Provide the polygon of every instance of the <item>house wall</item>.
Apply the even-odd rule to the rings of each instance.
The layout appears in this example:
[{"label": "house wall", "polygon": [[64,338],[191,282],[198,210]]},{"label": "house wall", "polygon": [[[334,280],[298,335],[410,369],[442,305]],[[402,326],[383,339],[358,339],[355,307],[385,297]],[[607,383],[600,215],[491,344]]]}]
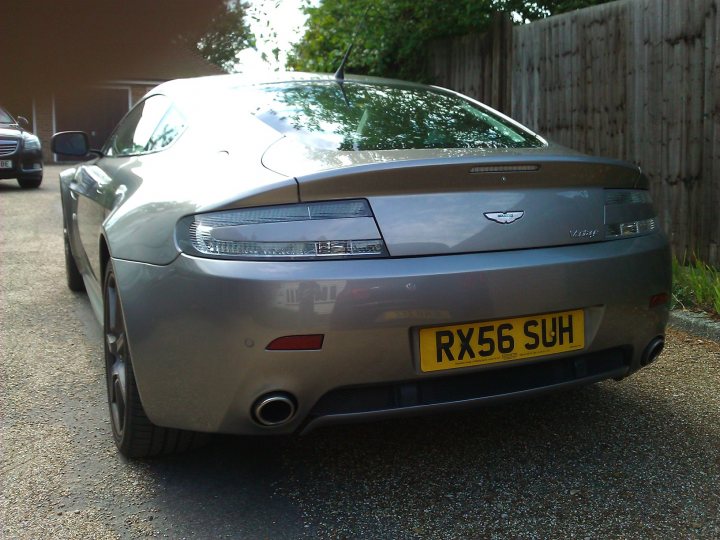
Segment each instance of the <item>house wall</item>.
[{"label": "house wall", "polygon": [[43,159],[46,163],[53,161],[53,157],[50,147],[51,138],[55,131],[53,109],[53,95],[50,93],[35,95],[34,102],[35,115],[33,125],[36,134],[40,139],[43,151]]}]

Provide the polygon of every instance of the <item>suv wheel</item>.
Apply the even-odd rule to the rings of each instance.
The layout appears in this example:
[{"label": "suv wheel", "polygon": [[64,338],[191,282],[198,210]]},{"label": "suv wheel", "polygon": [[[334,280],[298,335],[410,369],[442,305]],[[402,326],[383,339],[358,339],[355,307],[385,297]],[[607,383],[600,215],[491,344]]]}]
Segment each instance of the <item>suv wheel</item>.
[{"label": "suv wheel", "polygon": [[41,173],[40,175],[26,176],[21,176],[17,178],[19,186],[23,189],[28,189],[39,188],[42,182],[43,177]]}]

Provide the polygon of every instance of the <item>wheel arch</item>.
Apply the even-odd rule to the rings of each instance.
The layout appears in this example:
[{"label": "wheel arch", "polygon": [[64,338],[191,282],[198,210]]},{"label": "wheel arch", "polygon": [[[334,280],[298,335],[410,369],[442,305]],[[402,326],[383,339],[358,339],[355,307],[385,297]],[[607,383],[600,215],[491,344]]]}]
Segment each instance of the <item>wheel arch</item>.
[{"label": "wheel arch", "polygon": [[104,278],[107,265],[110,259],[110,252],[108,243],[106,238],[104,234],[101,234],[99,241],[100,270],[100,274],[99,280],[104,282]]},{"label": "wheel arch", "polygon": [[75,168],[70,168],[60,172],[59,177],[59,187],[61,203],[61,207],[63,218],[63,226],[68,229],[71,220],[72,206],[69,201],[70,197],[69,192],[69,184],[72,180],[75,174]]}]

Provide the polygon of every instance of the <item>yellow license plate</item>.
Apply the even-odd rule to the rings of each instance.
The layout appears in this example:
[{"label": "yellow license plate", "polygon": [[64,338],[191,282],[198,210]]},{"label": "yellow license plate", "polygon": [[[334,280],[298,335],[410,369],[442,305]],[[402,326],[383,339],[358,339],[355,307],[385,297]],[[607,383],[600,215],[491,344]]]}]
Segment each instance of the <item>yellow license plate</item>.
[{"label": "yellow license plate", "polygon": [[524,359],[582,349],[584,345],[584,310],[569,311],[501,320],[488,321],[442,327],[424,328],[420,330],[420,364],[422,372],[427,372]]}]

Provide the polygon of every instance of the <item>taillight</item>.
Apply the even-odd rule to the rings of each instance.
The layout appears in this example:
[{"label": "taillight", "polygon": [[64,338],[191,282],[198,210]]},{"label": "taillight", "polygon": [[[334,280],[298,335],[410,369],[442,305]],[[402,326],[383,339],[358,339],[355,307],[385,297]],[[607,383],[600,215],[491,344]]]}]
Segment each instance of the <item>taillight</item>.
[{"label": "taillight", "polygon": [[657,229],[657,219],[648,190],[611,189],[605,189],[605,239],[618,239],[647,234]]},{"label": "taillight", "polygon": [[247,208],[200,214],[184,218],[178,223],[177,234],[178,243],[184,252],[198,256],[254,260],[280,260],[383,257],[387,255],[386,247],[377,227],[370,207],[366,200],[358,199]]}]

